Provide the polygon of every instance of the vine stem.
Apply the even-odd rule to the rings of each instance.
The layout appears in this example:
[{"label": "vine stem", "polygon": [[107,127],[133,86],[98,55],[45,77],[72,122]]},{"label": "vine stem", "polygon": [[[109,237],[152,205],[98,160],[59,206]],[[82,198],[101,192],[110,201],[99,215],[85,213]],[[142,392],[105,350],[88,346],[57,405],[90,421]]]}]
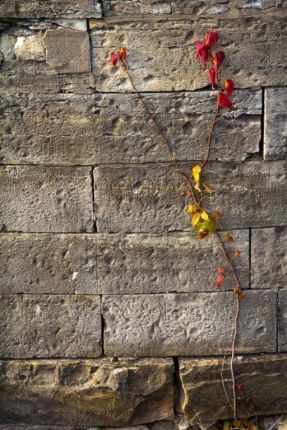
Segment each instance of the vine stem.
[{"label": "vine stem", "polygon": [[[236,305],[233,323],[233,327],[231,351],[230,367],[232,383],[233,403],[233,417],[235,421],[237,418],[237,406],[236,385],[234,371],[235,348],[238,328],[238,321],[240,306],[240,298],[236,290],[237,287],[241,292],[240,281],[236,272],[233,266],[232,261],[228,254],[223,241],[216,230],[216,236],[221,247],[224,256],[229,266],[235,282],[234,294],[236,299],[235,305]],[[144,99],[138,91],[131,75],[125,59],[121,58],[120,61],[126,73],[130,83],[144,110],[158,132],[162,139],[170,154],[174,167],[176,173],[184,178],[188,185],[191,192],[191,196],[195,203],[199,203],[192,183],[189,177],[184,173],[179,165],[170,141],[166,136],[150,111]],[[202,170],[206,165],[208,163],[210,154],[214,128],[218,119],[219,107],[218,100],[212,117],[207,139],[207,150],[204,158],[200,166]]]}]

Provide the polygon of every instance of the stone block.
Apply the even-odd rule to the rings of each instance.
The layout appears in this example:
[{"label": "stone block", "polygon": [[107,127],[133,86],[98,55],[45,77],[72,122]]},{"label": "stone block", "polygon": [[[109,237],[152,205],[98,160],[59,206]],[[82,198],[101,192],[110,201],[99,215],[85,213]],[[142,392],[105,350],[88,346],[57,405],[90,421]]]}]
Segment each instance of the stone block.
[{"label": "stone block", "polygon": [[26,93],[30,94],[39,93],[45,94],[50,93],[92,93],[94,86],[94,79],[91,73],[90,51],[89,38],[85,20],[69,20],[59,19],[57,20],[22,20],[19,24],[15,21],[5,22],[0,38],[0,55],[2,59],[0,80],[1,88],[1,94],[19,94]]},{"label": "stone block", "polygon": [[[179,370],[182,387],[182,394],[180,411],[184,414],[187,420],[194,425],[203,421],[233,418],[232,399],[232,387],[229,356],[225,360],[217,358],[203,359],[179,359]],[[234,370],[236,383],[242,384],[243,388],[237,392],[238,417],[245,417],[261,415],[276,415],[287,411],[286,389],[287,385],[286,366],[287,355],[264,355],[245,357],[235,357]]]},{"label": "stone block", "polygon": [[158,20],[147,21],[138,19],[134,22],[111,20],[100,22],[91,20],[90,25],[91,32],[93,73],[96,79],[96,90],[102,92],[132,92],[132,88],[126,73],[122,67],[113,67],[108,60],[110,52],[119,46],[126,46],[129,52],[128,62],[130,69],[130,73],[138,90],[142,92],[156,91],[183,91],[199,89],[209,85],[208,78],[194,54],[195,41],[202,39],[207,31],[211,29],[218,30],[223,48],[226,54],[226,59],[222,66],[222,72],[225,76],[234,80],[236,88],[267,86],[283,86],[287,84],[287,79],[285,71],[287,60],[285,50],[287,36],[286,17],[283,13],[275,17],[266,15],[262,17],[220,19],[196,20],[185,19],[177,20],[170,19],[166,21]]},{"label": "stone block", "polygon": [[[173,363],[171,359],[97,359],[95,360],[40,360],[2,361],[0,373],[3,380],[2,389],[0,393],[0,411],[2,423],[24,424],[29,427],[24,430],[32,430],[28,425],[49,425],[49,429],[54,430],[53,425],[94,426],[121,426],[173,419]],[[43,376],[40,383],[38,378],[39,372]],[[45,430],[41,427],[33,430]]]},{"label": "stone block", "polygon": [[90,169],[82,167],[51,167],[29,166],[0,166],[0,175],[1,188],[0,197],[0,224],[2,231],[47,232],[93,232],[93,205]]},{"label": "stone block", "polygon": [[[158,132],[153,127],[135,94],[97,94],[92,96],[69,94],[43,95],[3,95],[0,102],[0,108],[5,112],[0,122],[3,133],[0,138],[0,156],[5,163],[66,164],[133,163],[170,160],[170,155]],[[214,94],[206,92],[186,93],[146,94],[145,99],[161,128],[168,135],[178,160],[199,160],[205,157],[207,133],[214,103]],[[236,91],[234,99],[236,106],[235,110],[225,112],[216,126],[210,158],[226,161],[242,160],[259,151],[259,144],[261,137],[261,124],[262,96],[261,91]]]},{"label": "stone block", "polygon": [[[218,265],[227,266],[218,242],[215,237],[211,237],[204,241],[199,241],[193,233],[175,233],[164,237],[140,234],[123,236],[111,235],[98,235],[95,263],[90,265],[92,278],[94,272],[95,281],[85,282],[87,276],[80,268],[75,292],[81,293],[112,294],[137,294],[171,292],[216,291],[215,281]],[[248,232],[243,230],[233,232],[238,244],[242,251],[240,258],[236,261],[236,265],[243,289],[249,286],[249,259],[248,255],[249,243]],[[227,274],[223,288],[227,290],[234,287],[234,282],[231,275]],[[233,256],[234,248],[229,246],[229,254]]]},{"label": "stone block", "polygon": [[[104,328],[104,348],[105,354],[113,356],[185,356],[216,355],[225,354],[231,351],[235,302],[234,293],[230,292],[215,293],[165,294],[139,295],[103,296],[102,310],[105,323]],[[240,309],[236,353],[252,353],[275,352],[277,347],[277,320],[276,315],[277,297],[275,291],[248,291]]]},{"label": "stone block", "polygon": [[252,230],[251,235],[251,287],[260,289],[265,288],[287,288],[287,267],[286,263],[287,253],[287,227],[272,227],[274,228],[258,229]]},{"label": "stone block", "polygon": [[[162,233],[167,230],[174,230],[191,229],[190,221],[185,210],[187,202],[183,195],[187,189],[184,180],[175,173],[173,168],[147,164],[139,166],[104,166],[95,168],[94,172],[95,184],[95,196],[97,207],[96,215],[98,232],[143,232]],[[222,163],[210,162],[203,176],[214,192],[205,202],[206,210],[219,211],[223,214],[220,224],[221,228],[228,229],[275,226],[283,226],[287,224],[287,202],[286,198],[287,178],[286,161],[277,161],[265,163],[251,161],[243,164],[237,163]],[[183,163],[183,169],[189,176],[192,166],[196,163]]]},{"label": "stone block", "polygon": [[267,160],[287,159],[287,115],[286,111],[287,97],[287,88],[267,88],[265,91],[265,100],[264,123],[264,158]]},{"label": "stone block", "polygon": [[0,324],[0,357],[5,358],[48,358],[55,357],[59,358],[80,357],[98,357],[102,354],[101,335],[101,320],[100,297],[95,295],[91,296],[56,295],[4,295],[0,296],[1,319]]},{"label": "stone block", "polygon": [[61,17],[70,18],[84,18],[88,17],[101,18],[102,14],[100,1],[96,0],[52,0],[48,2],[45,0],[34,0],[30,1],[22,0],[2,0],[0,6],[0,16],[3,18],[57,18]]},{"label": "stone block", "polygon": [[[0,293],[5,294],[20,293],[43,294],[120,294],[137,294],[167,292],[215,291],[215,281],[218,265],[226,266],[224,258],[214,236],[200,242],[192,233],[177,233],[162,237],[141,234],[122,236],[115,235],[31,234],[2,234],[0,236]],[[243,288],[249,288],[249,236],[248,231],[241,230],[232,232],[237,241],[236,246],[241,248],[241,256],[236,258],[235,263]],[[233,279],[227,271],[222,289],[229,290],[234,286]],[[230,255],[233,255],[234,248],[230,245]]]}]

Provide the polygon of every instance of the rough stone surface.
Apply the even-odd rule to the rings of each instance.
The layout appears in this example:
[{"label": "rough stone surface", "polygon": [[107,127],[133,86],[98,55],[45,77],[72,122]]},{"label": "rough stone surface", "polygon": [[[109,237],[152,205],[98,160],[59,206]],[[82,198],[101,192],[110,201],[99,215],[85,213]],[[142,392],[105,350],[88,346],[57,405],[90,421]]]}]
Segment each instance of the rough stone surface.
[{"label": "rough stone surface", "polygon": [[[117,356],[141,355],[148,356],[201,355],[218,355],[230,352],[233,328],[231,323],[234,313],[234,292],[229,292],[216,293],[145,295],[139,295],[103,296],[103,302],[102,309],[105,323],[104,330],[104,350],[106,355]],[[277,344],[276,339],[277,324],[276,317],[276,308],[277,302],[276,291],[252,291],[246,292],[246,297],[240,311],[238,339],[236,349],[237,353],[275,352]]]},{"label": "rough stone surface", "polygon": [[60,28],[56,30],[48,30],[46,33],[43,41],[46,49],[46,61],[48,65],[58,73],[87,73],[91,71],[90,58],[90,52],[89,37],[87,32],[76,31],[66,28]]},{"label": "rough stone surface", "polygon": [[79,17],[83,18],[88,17],[100,18],[102,14],[100,2],[97,0],[52,0],[48,1],[44,0],[34,0],[30,1],[22,0],[2,0],[0,6],[0,16],[3,18],[45,18],[70,17],[70,18]]},{"label": "rough stone surface", "polygon": [[36,20],[5,23],[0,36],[0,51],[3,57],[0,79],[1,94],[38,93],[46,94],[51,93],[92,93],[94,86],[94,79],[91,73],[89,37],[85,20],[60,20],[40,21]]},{"label": "rough stone surface", "polygon": [[275,15],[286,14],[286,9],[287,5],[285,0],[278,2],[275,0],[187,0],[174,0],[170,1],[166,0],[103,0],[103,11],[105,16],[111,16],[116,18],[114,19],[136,20],[144,15],[145,19],[158,15],[162,18],[168,18],[164,15],[171,14],[173,19],[181,19],[189,15],[193,21],[195,17],[204,17],[208,18],[219,17],[227,17],[238,18],[244,16],[271,15]]},{"label": "rough stone surface", "polygon": [[139,424],[162,420],[171,420],[173,416],[173,363],[171,359],[119,359],[115,361],[108,359],[96,360],[55,360],[3,361],[1,374],[4,388],[0,393],[0,411],[2,423],[37,424],[91,426],[101,425],[121,426],[129,424]]},{"label": "rough stone surface", "polygon": [[[233,412],[226,398],[223,387],[223,380],[230,403],[232,399],[232,391],[231,376],[229,364],[229,356],[224,362],[220,359],[179,359],[179,369],[182,386],[181,411],[193,425],[204,420],[213,420],[229,418],[233,418]],[[237,393],[238,417],[244,417],[269,414],[279,414],[287,410],[286,388],[287,384],[287,377],[286,373],[287,355],[265,355],[250,357],[237,357],[234,364],[235,380],[244,385],[244,389]]]},{"label": "rough stone surface", "polygon": [[92,191],[90,169],[82,167],[54,167],[32,166],[0,166],[0,181],[1,185],[0,196],[0,226],[3,231],[52,232],[93,232]]},{"label": "rough stone surface", "polygon": [[279,352],[287,352],[287,289],[278,292],[278,346]]},{"label": "rough stone surface", "polygon": [[[172,168],[155,165],[142,165],[135,167],[116,166],[110,167],[99,167],[94,170],[97,226],[99,232],[154,232],[161,233],[167,230],[191,229],[189,219],[184,209],[186,204],[183,194],[186,189],[185,184]],[[218,210],[224,214],[220,224],[225,228],[234,228],[261,227],[287,224],[287,202],[286,198],[287,178],[286,161],[276,161],[267,163],[255,162],[250,161],[243,164],[231,163],[209,163],[206,173],[207,181],[214,191],[210,199],[206,200],[206,207]],[[184,169],[189,174],[193,165],[185,162]]]},{"label": "rough stone surface", "polygon": [[257,229],[252,230],[251,237],[251,288],[287,288],[287,227],[273,227],[275,228]]},{"label": "rough stone surface", "polygon": [[96,357],[102,354],[101,341],[101,322],[100,297],[95,295],[91,296],[53,295],[16,295],[0,295],[1,320],[0,325],[0,357],[5,358],[30,358],[34,357],[43,358],[55,357],[59,358],[80,357]]},{"label": "rough stone surface", "polygon": [[287,35],[286,19],[284,15],[274,18],[268,15],[261,18],[250,18],[218,20],[214,19],[206,20],[155,21],[117,22],[108,20],[100,23],[91,21],[90,25],[93,50],[93,70],[96,80],[96,87],[99,92],[119,91],[124,92],[133,90],[122,67],[113,68],[108,61],[108,55],[119,43],[128,47],[129,55],[130,72],[139,91],[169,91],[192,90],[204,87],[209,84],[207,74],[202,72],[202,68],[194,54],[194,44],[196,40],[200,40],[209,29],[218,29],[226,56],[224,68],[224,75],[232,78],[238,87],[287,85],[287,77],[285,71],[287,61],[285,50]]},{"label": "rough stone surface", "polygon": [[[0,106],[4,112],[1,122],[4,132],[0,138],[0,155],[5,163],[87,164],[162,161],[169,160],[170,156],[164,143],[156,130],[152,127],[136,95],[105,94],[89,96],[66,94],[55,95],[13,95],[1,97]],[[209,92],[190,93],[146,94],[145,98],[160,126],[168,135],[178,159],[183,160],[199,160],[204,158],[206,147],[206,133],[214,105],[214,95]],[[261,91],[237,91],[234,100],[237,108],[224,114],[224,118],[218,122],[211,152],[211,159],[228,160],[242,160],[259,151],[259,144],[261,137],[261,124],[262,96]]]},{"label": "rough stone surface", "polygon": [[[0,292],[7,294],[11,293],[54,294],[74,293],[83,294],[118,294],[127,293],[136,294],[170,292],[214,291],[217,266],[226,264],[215,238],[211,237],[201,243],[192,233],[173,234],[166,237],[143,235],[129,235],[125,236],[107,235],[15,234],[0,234]],[[242,254],[234,262],[244,289],[249,287],[249,232],[241,230],[232,233]],[[228,290],[233,287],[232,277],[227,273],[222,289]],[[233,256],[233,247],[229,252]]]},{"label": "rough stone surface", "polygon": [[287,159],[287,115],[286,111],[287,97],[287,88],[267,88],[265,93],[264,130],[264,158],[268,160]]}]

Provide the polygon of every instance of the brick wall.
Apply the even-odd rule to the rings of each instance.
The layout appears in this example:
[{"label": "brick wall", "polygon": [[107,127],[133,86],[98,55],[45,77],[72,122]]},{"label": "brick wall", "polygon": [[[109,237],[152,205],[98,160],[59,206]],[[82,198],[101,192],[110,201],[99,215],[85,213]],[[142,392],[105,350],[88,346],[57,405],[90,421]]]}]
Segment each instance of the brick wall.
[{"label": "brick wall", "polygon": [[44,429],[81,427],[143,425],[139,429],[170,430],[182,422],[191,423],[230,417],[233,413],[227,398],[232,396],[231,376],[228,362],[231,346],[234,299],[230,275],[219,292],[214,285],[215,270],[223,261],[219,247],[213,236],[199,242],[191,230],[185,211],[186,201],[180,191],[183,186],[169,164],[169,155],[147,118],[122,69],[112,69],[107,61],[110,51],[121,45],[128,47],[132,74],[150,109],[170,138],[178,158],[186,171],[204,156],[206,133],[213,107],[213,94],[209,91],[206,78],[194,58],[194,42],[210,29],[218,29],[227,57],[224,69],[236,82],[235,109],[224,114],[216,129],[207,176],[216,192],[210,204],[224,213],[222,228],[230,228],[242,252],[235,265],[247,297],[239,315],[239,334],[236,346],[235,376],[246,388],[238,397],[239,416],[265,415],[287,412],[287,161],[287,55],[287,3],[270,0],[201,0],[102,0],[1,0],[0,77],[1,82],[0,115],[0,256],[0,430],[13,430],[19,427]]}]

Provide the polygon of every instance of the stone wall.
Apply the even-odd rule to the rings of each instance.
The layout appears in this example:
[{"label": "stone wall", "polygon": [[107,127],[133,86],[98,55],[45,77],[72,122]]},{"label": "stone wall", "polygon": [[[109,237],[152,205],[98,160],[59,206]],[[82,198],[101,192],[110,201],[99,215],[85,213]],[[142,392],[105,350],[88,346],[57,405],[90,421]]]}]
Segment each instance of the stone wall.
[{"label": "stone wall", "polygon": [[149,121],[121,68],[112,69],[107,60],[110,52],[121,45],[128,47],[131,72],[151,111],[170,138],[178,158],[186,171],[204,156],[206,132],[213,108],[213,96],[205,76],[194,58],[194,42],[211,29],[218,29],[227,58],[224,69],[236,82],[235,110],[225,112],[216,129],[208,170],[209,181],[216,192],[210,204],[224,213],[221,229],[230,228],[242,252],[235,264],[246,296],[239,315],[239,330],[234,367],[236,379],[246,387],[238,395],[239,415],[243,417],[287,412],[287,107],[287,2],[271,0],[96,0],[2,0],[0,4],[1,122],[0,151],[0,310],[0,429],[45,429],[81,427],[141,425],[140,430],[171,430],[180,422],[189,424],[232,417],[232,388],[229,364],[234,307],[233,284],[229,275],[220,291],[214,285],[216,269],[224,260],[213,236],[199,242],[191,230],[185,211],[184,187],[169,164],[169,155]]}]

